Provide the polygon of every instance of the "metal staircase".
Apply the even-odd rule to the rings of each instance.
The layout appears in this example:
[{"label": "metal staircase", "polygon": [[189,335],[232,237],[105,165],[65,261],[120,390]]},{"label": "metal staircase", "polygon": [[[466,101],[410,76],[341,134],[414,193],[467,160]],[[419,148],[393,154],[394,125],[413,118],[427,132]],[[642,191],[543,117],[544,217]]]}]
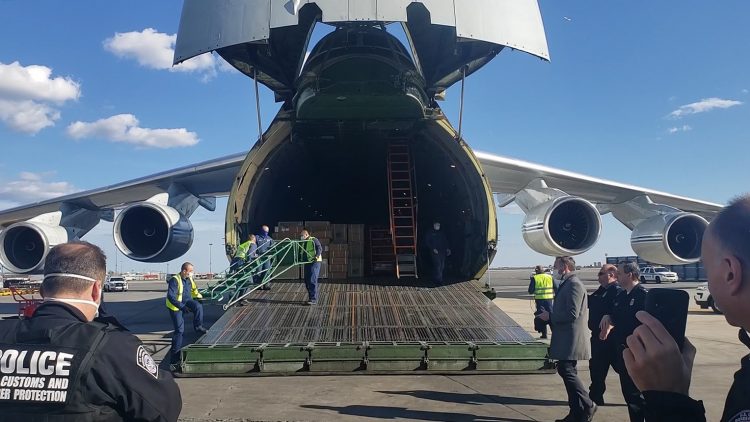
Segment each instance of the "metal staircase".
[{"label": "metal staircase", "polygon": [[416,260],[417,243],[416,222],[416,211],[413,178],[413,170],[408,142],[403,141],[392,141],[388,146],[388,159],[387,164],[389,191],[390,221],[394,254],[396,258],[396,278],[407,277],[418,278]]},{"label": "metal staircase", "polygon": [[[221,281],[215,284],[210,284],[200,291],[204,297],[217,302],[225,302],[222,309],[226,310],[288,270],[294,267],[306,264],[314,261],[315,257],[310,254],[305,247],[306,243],[313,240],[291,240],[287,238],[275,243],[261,255],[237,269],[229,268],[221,273]],[[261,281],[256,284],[253,279],[262,274]],[[270,267],[264,270],[263,265],[268,262],[272,263]]]}]

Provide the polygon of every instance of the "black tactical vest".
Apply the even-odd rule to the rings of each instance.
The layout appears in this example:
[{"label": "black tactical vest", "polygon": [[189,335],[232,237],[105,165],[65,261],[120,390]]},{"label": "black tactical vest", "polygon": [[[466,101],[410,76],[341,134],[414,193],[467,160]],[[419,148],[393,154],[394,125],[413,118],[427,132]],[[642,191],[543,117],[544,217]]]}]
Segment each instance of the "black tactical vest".
[{"label": "black tactical vest", "polygon": [[119,421],[123,419],[110,407],[89,403],[85,394],[86,382],[95,354],[105,339],[106,332],[115,330],[106,324],[77,322],[49,329],[32,330],[28,320],[0,321],[0,421]]}]

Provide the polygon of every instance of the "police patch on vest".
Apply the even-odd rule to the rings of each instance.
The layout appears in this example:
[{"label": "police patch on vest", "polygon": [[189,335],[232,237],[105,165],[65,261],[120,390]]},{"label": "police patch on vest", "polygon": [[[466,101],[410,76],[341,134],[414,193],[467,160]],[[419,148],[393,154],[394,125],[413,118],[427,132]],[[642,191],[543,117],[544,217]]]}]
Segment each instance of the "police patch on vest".
[{"label": "police patch on vest", "polygon": [[0,399],[0,403],[8,401],[15,402],[33,402],[41,404],[55,404],[66,403],[69,395],[69,381],[75,373],[75,354],[67,353],[57,350],[25,350],[7,345],[0,345]]},{"label": "police patch on vest", "polygon": [[142,345],[137,348],[137,357],[136,361],[137,365],[153,376],[158,379],[158,368],[153,359]]},{"label": "police patch on vest", "polygon": [[728,422],[750,422],[750,410],[743,410],[733,417],[728,420]]}]

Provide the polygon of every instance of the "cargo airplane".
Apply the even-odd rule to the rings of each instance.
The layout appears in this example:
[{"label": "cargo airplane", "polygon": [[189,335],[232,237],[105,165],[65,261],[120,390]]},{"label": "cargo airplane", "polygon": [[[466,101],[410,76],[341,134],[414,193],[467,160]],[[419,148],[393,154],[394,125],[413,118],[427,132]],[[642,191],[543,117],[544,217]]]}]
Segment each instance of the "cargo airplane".
[{"label": "cargo airplane", "polygon": [[[486,271],[497,248],[497,209],[515,202],[527,215],[521,229],[529,248],[546,255],[577,255],[591,248],[599,238],[602,214],[610,213],[632,231],[631,242],[635,253],[650,261],[669,265],[698,261],[703,230],[720,205],[472,150],[462,135],[447,119],[438,104],[447,88],[462,82],[505,49],[519,50],[548,61],[548,49],[538,3],[533,0],[244,0],[219,1],[185,0],[175,50],[175,64],[213,50],[239,71],[272,90],[281,109],[249,152],[215,159],[101,188],[0,211],[0,262],[15,273],[38,273],[51,246],[82,237],[102,220],[113,221],[115,245],[129,258],[144,262],[167,262],[188,252],[194,235],[190,217],[199,206],[214,212],[217,196],[229,196],[226,212],[226,243],[235,246],[242,234],[264,222],[322,220],[346,223],[380,224],[392,227],[394,253],[398,256],[398,218],[408,217],[417,230],[430,227],[433,221],[469,221],[472,229],[449,241],[466,245],[458,266],[468,269],[466,278],[478,278]],[[407,147],[409,168],[401,177],[393,167],[394,146]],[[313,46],[309,44],[314,26],[322,22],[334,29]],[[407,180],[411,199],[399,206],[397,180]],[[386,30],[386,25],[401,25],[406,36],[404,43]]]}]

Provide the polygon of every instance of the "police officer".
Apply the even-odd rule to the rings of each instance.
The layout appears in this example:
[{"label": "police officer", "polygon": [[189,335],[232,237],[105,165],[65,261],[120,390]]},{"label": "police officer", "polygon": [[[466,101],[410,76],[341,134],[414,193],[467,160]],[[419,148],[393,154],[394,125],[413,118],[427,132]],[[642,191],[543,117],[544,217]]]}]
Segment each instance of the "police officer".
[{"label": "police officer", "polygon": [[425,240],[425,246],[429,251],[432,267],[434,280],[437,285],[442,285],[446,257],[451,256],[451,251],[449,248],[447,239],[445,235],[441,230],[441,226],[439,222],[433,222],[433,228],[427,234]]},{"label": "police officer", "polygon": [[[274,241],[270,235],[268,226],[264,224],[261,228],[261,232],[256,236],[257,246],[257,253],[259,257],[269,250],[273,245]],[[256,284],[261,282],[268,272],[270,272],[272,264],[271,260],[267,256],[260,259],[266,259],[260,266],[258,275],[256,277]],[[260,288],[263,290],[270,290],[271,286],[270,282]]]},{"label": "police officer", "polygon": [[597,405],[601,406],[605,403],[603,397],[606,390],[606,378],[610,366],[614,367],[615,350],[611,347],[612,339],[604,340],[600,339],[601,330],[599,326],[604,315],[612,314],[612,307],[616,296],[622,290],[617,282],[617,266],[610,264],[604,264],[598,274],[598,281],[600,286],[596,291],[589,295],[589,313],[588,326],[591,331],[591,344],[592,356],[589,363],[591,382],[589,389],[589,396]]},{"label": "police officer", "polygon": [[119,421],[128,420],[177,421],[182,405],[179,390],[170,373],[160,370],[137,337],[113,325],[93,321],[97,314],[106,270],[106,258],[101,249],[87,242],[71,242],[52,247],[45,260],[45,275],[42,284],[43,302],[29,320],[0,320],[0,360],[3,364],[3,384],[0,388],[0,421]]},{"label": "police officer", "polygon": [[[530,283],[528,290],[529,294],[534,294],[536,309],[535,316],[544,311],[552,313],[552,307],[554,295],[554,283],[552,275],[545,272],[541,265],[535,266],[535,274],[531,276]],[[548,322],[535,318],[535,329],[541,333],[541,338],[546,340],[548,329]]]},{"label": "police officer", "polygon": [[614,369],[619,375],[622,391],[628,410],[631,422],[644,422],[644,398],[633,382],[625,367],[622,355],[623,351],[627,347],[626,340],[641,323],[636,317],[636,313],[645,309],[645,299],[648,291],[639,282],[640,273],[638,266],[634,263],[626,263],[618,265],[618,281],[623,290],[615,297],[611,313],[602,317],[600,339],[605,340],[610,339],[614,355]]},{"label": "police officer", "polygon": [[309,297],[308,305],[316,305],[318,297],[318,280],[322,259],[322,253],[323,249],[321,244],[317,238],[310,236],[309,229],[302,229],[301,240],[305,241],[304,248],[307,256],[304,257],[304,260],[313,259],[313,261],[304,265],[304,279]]},{"label": "police officer", "polygon": [[188,311],[193,312],[194,316],[193,321],[193,326],[196,332],[204,334],[208,331],[203,326],[203,309],[202,304],[194,299],[202,299],[202,295],[198,291],[193,278],[193,264],[186,262],[181,265],[181,272],[172,276],[168,281],[168,288],[166,300],[166,306],[173,324],[174,330],[171,345],[171,364],[178,364],[180,361],[180,350],[182,346],[184,331],[184,313]]}]

